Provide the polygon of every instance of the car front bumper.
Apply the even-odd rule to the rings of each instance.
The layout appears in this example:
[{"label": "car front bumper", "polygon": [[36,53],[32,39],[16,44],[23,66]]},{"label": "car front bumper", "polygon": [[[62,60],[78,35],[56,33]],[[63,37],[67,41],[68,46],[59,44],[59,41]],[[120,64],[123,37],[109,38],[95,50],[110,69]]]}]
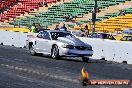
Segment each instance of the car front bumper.
[{"label": "car front bumper", "polygon": [[59,50],[59,54],[60,56],[64,56],[68,57],[66,56],[73,57],[79,57],[88,56],[92,56],[93,54],[93,50],[84,50],[70,49],[64,48],[60,48]]}]

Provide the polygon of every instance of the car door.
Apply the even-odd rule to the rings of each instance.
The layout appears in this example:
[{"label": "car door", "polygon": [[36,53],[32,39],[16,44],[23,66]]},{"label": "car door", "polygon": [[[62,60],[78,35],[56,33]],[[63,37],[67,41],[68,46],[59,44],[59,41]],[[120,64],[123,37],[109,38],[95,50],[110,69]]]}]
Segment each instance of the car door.
[{"label": "car door", "polygon": [[38,42],[38,47],[40,47],[40,51],[44,53],[45,54],[50,54],[52,43],[51,45],[51,40],[49,34],[49,32],[43,32],[43,33],[40,39],[38,39],[40,40],[36,42]]},{"label": "car door", "polygon": [[35,46],[36,50],[38,53],[42,53],[43,52],[43,48],[41,42],[42,40],[43,42],[43,33],[39,33],[37,36],[37,40],[35,42]]}]

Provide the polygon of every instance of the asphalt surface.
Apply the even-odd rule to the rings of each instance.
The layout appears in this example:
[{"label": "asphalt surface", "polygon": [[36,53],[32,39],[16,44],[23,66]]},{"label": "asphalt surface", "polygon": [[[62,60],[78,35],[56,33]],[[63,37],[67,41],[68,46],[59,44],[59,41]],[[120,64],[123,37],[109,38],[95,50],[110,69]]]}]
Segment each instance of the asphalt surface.
[{"label": "asphalt surface", "polygon": [[51,59],[50,57],[44,56],[31,56],[29,51],[28,51],[25,49],[12,47],[10,46],[1,46],[0,44],[0,88],[132,88],[132,85],[107,85],[91,85],[85,86],[85,87],[81,85],[81,81],[79,79],[81,76],[81,70],[83,66],[87,71],[88,71],[90,80],[91,79],[127,79],[132,80],[132,65],[123,64],[110,62],[97,60],[92,59],[89,63],[84,62],[79,58],[63,58],[59,60]]}]

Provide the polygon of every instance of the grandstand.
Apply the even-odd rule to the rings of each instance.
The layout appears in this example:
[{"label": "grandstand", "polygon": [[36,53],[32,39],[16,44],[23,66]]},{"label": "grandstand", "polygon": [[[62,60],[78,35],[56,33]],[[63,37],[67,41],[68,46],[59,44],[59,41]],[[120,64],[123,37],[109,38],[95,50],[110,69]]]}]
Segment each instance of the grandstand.
[{"label": "grandstand", "polygon": [[[29,12],[35,9],[37,9],[42,6],[44,5],[39,4],[39,2],[43,2],[45,0],[14,0],[10,1],[8,0],[7,2],[16,2],[17,1],[17,4],[12,6],[12,7],[7,6],[10,8],[8,10],[3,12],[2,14],[1,12],[0,18],[1,16],[1,21],[8,20],[11,18],[16,18],[14,17],[21,15],[19,14],[24,14],[25,12]],[[52,2],[56,2],[56,0],[47,0],[47,2],[50,2],[48,3]],[[8,3],[4,3],[6,4]],[[11,4],[13,3],[9,3]]]},{"label": "grandstand", "polygon": [[[46,7],[42,4],[41,3],[45,1],[45,0],[4,0],[4,2],[1,1],[0,8],[1,8],[0,21],[0,26],[4,25],[4,27],[15,27],[13,26],[22,27],[29,27],[34,23],[39,23],[44,27],[48,26],[50,28],[54,28],[56,24],[58,24],[61,22],[63,22],[69,26],[67,27],[70,27],[76,29],[84,28],[87,23],[90,30],[92,30],[91,16],[92,18],[91,12],[93,11],[94,5],[94,0],[64,0],[64,3],[63,0],[46,0],[47,1],[49,6],[47,7]],[[100,8],[100,12],[98,13],[97,14],[96,29],[97,31],[110,32],[114,32],[117,30],[123,30],[123,28],[128,27],[132,27],[132,3],[131,1],[119,0],[97,0],[98,7]],[[71,15],[74,17],[74,22],[67,22],[65,18],[64,19],[64,15]],[[121,16],[119,16],[119,12],[120,10],[124,10],[126,12],[125,15]],[[76,17],[78,18],[75,19],[75,16]]]},{"label": "grandstand", "polygon": [[104,21],[100,22],[97,23],[96,29],[100,31],[103,31],[107,29],[108,32],[112,32],[124,30],[122,29],[127,28],[131,28],[132,26],[132,14],[126,14],[123,16],[112,17]]},{"label": "grandstand", "polygon": [[[127,1],[125,3],[113,6],[111,6],[105,9],[101,9],[103,10],[99,13],[97,13],[96,29],[97,31],[110,32],[120,31],[124,29],[125,28],[130,28],[132,27],[131,23],[132,25],[132,3]],[[88,22],[87,23],[85,19],[90,19],[90,18],[92,14],[91,13],[89,14],[82,19],[82,20],[80,19],[79,18],[78,23],[79,21],[82,22],[82,25],[78,26],[74,26],[75,29],[80,29],[78,28],[83,27],[84,29],[86,23],[87,24],[89,25],[89,29],[93,30],[92,29],[92,23],[90,21]],[[119,15],[120,11],[121,10],[125,11],[125,14],[122,16]]]},{"label": "grandstand", "polygon": [[[0,18],[0,24],[1,24],[0,26],[2,27],[12,27],[16,25],[11,26],[10,24],[9,26],[9,21],[13,20],[20,16],[23,17],[27,15],[24,14],[29,13],[30,13],[36,10],[36,9],[40,9],[39,8],[44,6],[43,2],[46,0],[9,0],[11,1],[7,0],[3,0],[2,2],[1,0],[0,7],[1,5]],[[61,1],[59,0],[47,0],[45,1],[49,4],[50,3],[56,3],[57,1]],[[29,15],[27,16],[32,16],[33,15]],[[3,29],[5,28],[1,28]]]}]

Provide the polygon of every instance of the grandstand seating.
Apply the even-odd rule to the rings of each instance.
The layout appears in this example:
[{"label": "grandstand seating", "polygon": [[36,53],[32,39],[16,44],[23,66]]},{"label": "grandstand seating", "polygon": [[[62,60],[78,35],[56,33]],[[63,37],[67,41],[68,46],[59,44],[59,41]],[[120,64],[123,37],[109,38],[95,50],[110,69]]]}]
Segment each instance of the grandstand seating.
[{"label": "grandstand seating", "polygon": [[[72,16],[77,16],[85,14],[92,11],[94,6],[94,0],[75,0],[73,1],[57,5],[51,6],[53,7],[48,8],[48,12],[45,12],[37,13],[36,16],[28,17],[21,19],[13,21],[15,22],[10,22],[10,24],[18,25],[18,24],[26,26],[28,26],[35,22],[38,23],[39,23],[43,26],[51,25],[58,22],[63,21],[65,21],[64,16],[64,15],[68,15],[72,14]],[[118,4],[119,3],[123,3],[126,1],[124,0],[101,0],[99,1],[98,2],[98,7],[100,8],[104,8],[109,6]]]},{"label": "grandstand seating", "polygon": [[[107,13],[103,16],[101,17],[97,17],[97,20],[101,20],[106,19],[111,17],[115,17],[119,15],[120,11],[112,13]],[[132,14],[132,8],[126,8],[121,10],[125,11],[125,14]]]},{"label": "grandstand seating", "polygon": [[[0,19],[1,17],[0,21],[10,20],[8,19],[12,18],[16,18],[14,17],[21,15],[19,14],[24,14],[25,12],[29,12],[35,9],[37,9],[43,5],[39,4],[39,2],[44,2],[44,0],[17,0],[18,1],[18,4],[13,6],[8,10],[7,11],[0,14]],[[58,0],[47,0],[47,2],[51,3],[49,2],[55,2]],[[9,3],[7,2],[10,2],[9,0],[4,1],[6,2],[6,3],[5,3],[7,7]],[[13,2],[16,1],[16,0],[12,0]],[[10,5],[11,4],[13,3],[10,3]]]},{"label": "grandstand seating", "polygon": [[[124,15],[119,15],[119,10],[118,12],[110,13],[105,13],[107,14],[101,17],[96,18],[99,20],[96,22],[96,29],[97,31],[110,32],[121,31],[125,28],[131,28],[132,26],[132,8],[124,8],[126,9],[122,9],[124,10],[126,14]],[[89,29],[92,30],[92,23],[90,22],[86,24],[90,25],[89,26]],[[75,29],[81,28],[78,26],[74,26]],[[86,26],[84,24],[80,26],[84,28]]]},{"label": "grandstand seating", "polygon": [[[16,0],[6,0],[4,1],[0,0],[0,6],[1,10],[5,10],[4,9],[16,3],[18,1]],[[1,12],[2,12],[3,11],[1,11]]]},{"label": "grandstand seating", "polygon": [[125,28],[132,28],[132,14],[126,14],[122,16],[112,17],[106,20],[101,22],[97,22],[97,24],[96,29],[100,31],[106,30],[110,32],[115,32],[116,31],[123,30]]},{"label": "grandstand seating", "polygon": [[[117,31],[121,31],[126,28],[131,28],[132,26],[131,24],[132,20],[131,13],[132,15],[132,2],[128,1],[124,2],[126,3],[121,3],[121,4],[108,7],[109,8],[102,9],[100,13],[97,13],[96,26],[96,30],[98,31],[113,32]],[[91,15],[91,13],[88,14],[83,17],[85,18],[79,18],[76,23],[77,24],[68,24],[69,26],[74,28],[75,29],[85,28],[86,23],[91,31],[92,30]],[[125,16],[119,16],[120,10],[126,11],[125,12]],[[86,19],[90,19],[91,20],[86,20]]]}]

